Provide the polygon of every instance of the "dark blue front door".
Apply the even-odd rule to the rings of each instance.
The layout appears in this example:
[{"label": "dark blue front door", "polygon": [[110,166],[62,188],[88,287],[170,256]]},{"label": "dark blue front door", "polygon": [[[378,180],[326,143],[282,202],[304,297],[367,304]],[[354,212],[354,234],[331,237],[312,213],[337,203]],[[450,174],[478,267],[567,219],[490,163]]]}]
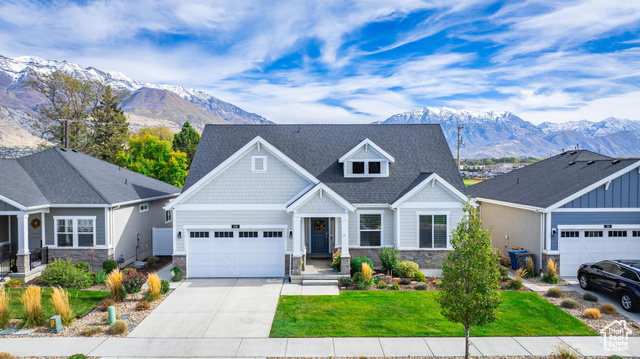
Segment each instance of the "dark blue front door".
[{"label": "dark blue front door", "polygon": [[311,253],[329,253],[328,225],[328,218],[311,218]]}]

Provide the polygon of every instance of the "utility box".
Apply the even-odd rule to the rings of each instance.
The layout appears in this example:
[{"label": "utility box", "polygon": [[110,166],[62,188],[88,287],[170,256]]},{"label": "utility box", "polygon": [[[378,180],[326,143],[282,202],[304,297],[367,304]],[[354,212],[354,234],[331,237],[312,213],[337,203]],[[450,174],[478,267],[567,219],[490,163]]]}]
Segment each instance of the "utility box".
[{"label": "utility box", "polygon": [[49,319],[49,328],[50,332],[56,333],[60,333],[64,328],[61,317],[60,315],[55,315]]}]

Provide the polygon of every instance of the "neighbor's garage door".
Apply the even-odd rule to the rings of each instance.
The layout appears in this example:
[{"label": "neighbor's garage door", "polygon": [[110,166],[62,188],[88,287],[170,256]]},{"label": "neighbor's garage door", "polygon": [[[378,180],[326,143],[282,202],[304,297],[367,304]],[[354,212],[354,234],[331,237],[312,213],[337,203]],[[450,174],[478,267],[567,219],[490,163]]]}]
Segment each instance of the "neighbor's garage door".
[{"label": "neighbor's garage door", "polygon": [[576,275],[580,264],[590,262],[595,262],[606,259],[636,259],[640,258],[640,235],[640,229],[630,230],[616,228],[612,229],[595,230],[591,229],[581,230],[573,229],[560,231],[559,245],[560,257],[560,274],[564,276],[572,276]]},{"label": "neighbor's garage door", "polygon": [[263,230],[189,230],[187,261],[188,276],[192,278],[215,277],[284,277],[284,249],[284,230]]}]

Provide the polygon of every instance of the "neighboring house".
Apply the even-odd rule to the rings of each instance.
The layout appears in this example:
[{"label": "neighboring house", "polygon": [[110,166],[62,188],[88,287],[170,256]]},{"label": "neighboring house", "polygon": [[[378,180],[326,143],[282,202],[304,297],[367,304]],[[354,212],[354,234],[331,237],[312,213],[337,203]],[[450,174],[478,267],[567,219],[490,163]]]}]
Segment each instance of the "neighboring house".
[{"label": "neighboring house", "polygon": [[63,258],[88,262],[96,269],[101,267],[103,260],[110,258],[129,263],[137,258],[141,260],[151,255],[152,244],[151,237],[152,227],[170,227],[170,213],[166,214],[163,207],[179,194],[180,189],[162,182],[119,167],[73,150],[54,148],[21,158],[0,160],[0,260],[6,260],[9,255],[14,259],[14,276],[31,276],[42,268],[36,268],[44,261],[43,254],[48,254],[48,259]]},{"label": "neighboring house", "polygon": [[350,257],[366,255],[379,265],[378,251],[381,247],[394,246],[400,249],[403,258],[418,262],[421,267],[440,268],[450,246],[451,232],[463,216],[464,186],[442,131],[439,125],[377,125],[206,125],[182,194],[165,209],[174,209],[174,263],[182,267],[190,277],[281,277],[288,274],[286,265],[294,276],[301,276],[309,258],[330,257],[334,249],[342,248],[342,274],[348,274]]},{"label": "neighboring house", "polygon": [[521,247],[537,255],[537,268],[544,268],[549,258],[559,261],[560,275],[575,276],[581,263],[610,259],[640,259],[640,159],[616,159],[584,150],[564,152],[547,159],[469,187],[467,191],[480,206],[481,218],[485,227],[493,229],[493,245],[505,251],[513,247]]}]

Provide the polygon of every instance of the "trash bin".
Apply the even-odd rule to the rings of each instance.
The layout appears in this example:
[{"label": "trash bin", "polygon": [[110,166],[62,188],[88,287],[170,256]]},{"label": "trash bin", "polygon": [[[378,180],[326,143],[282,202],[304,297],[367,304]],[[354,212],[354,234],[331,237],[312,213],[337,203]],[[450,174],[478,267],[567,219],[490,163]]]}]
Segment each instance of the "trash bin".
[{"label": "trash bin", "polygon": [[534,265],[534,273],[530,273],[534,276],[536,276],[536,269],[535,262],[536,264],[535,256],[533,253],[525,252],[519,252],[514,254],[516,259],[516,269],[518,269],[524,267],[526,263],[527,258],[531,257],[533,261]]},{"label": "trash bin", "polygon": [[517,270],[517,262],[515,254],[518,253],[522,253],[527,251],[524,249],[519,249],[517,250],[510,250],[508,251],[511,263],[511,269],[513,270]]}]

